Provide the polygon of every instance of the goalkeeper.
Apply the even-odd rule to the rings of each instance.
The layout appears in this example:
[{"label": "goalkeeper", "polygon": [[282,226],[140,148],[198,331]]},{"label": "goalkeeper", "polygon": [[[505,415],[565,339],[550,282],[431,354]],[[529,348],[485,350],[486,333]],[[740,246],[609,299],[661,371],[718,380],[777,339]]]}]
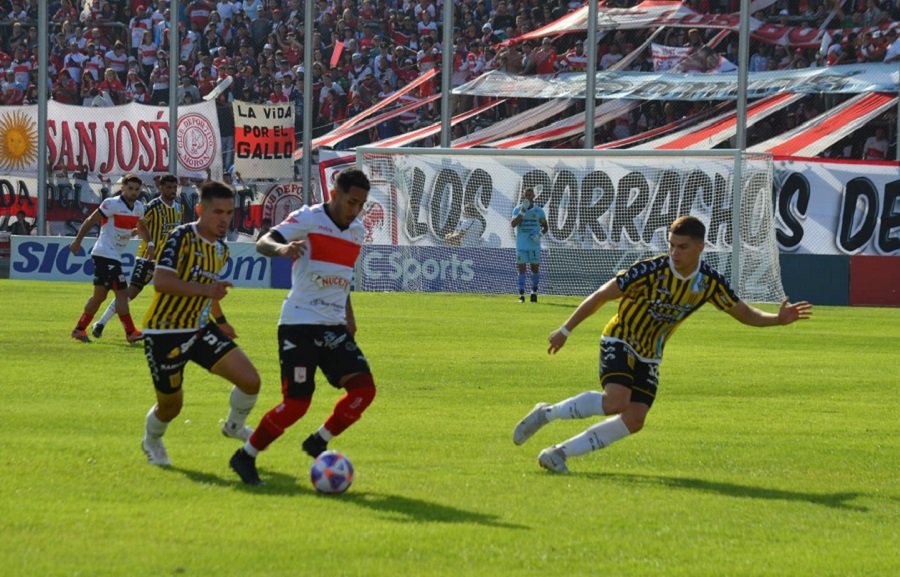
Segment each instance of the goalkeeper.
[{"label": "goalkeeper", "polygon": [[521,203],[514,208],[512,215],[511,226],[516,229],[516,254],[518,277],[519,302],[525,303],[526,267],[530,265],[532,279],[531,302],[537,302],[537,293],[540,279],[541,235],[547,232],[548,226],[544,210],[534,203],[535,194],[532,186],[524,189]]}]

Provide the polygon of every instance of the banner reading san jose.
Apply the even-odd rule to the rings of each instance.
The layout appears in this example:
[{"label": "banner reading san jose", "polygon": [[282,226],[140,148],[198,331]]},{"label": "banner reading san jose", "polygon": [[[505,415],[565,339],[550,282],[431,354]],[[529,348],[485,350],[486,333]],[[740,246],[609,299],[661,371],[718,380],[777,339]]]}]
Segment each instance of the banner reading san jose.
[{"label": "banner reading san jose", "polygon": [[233,107],[235,122],[235,170],[240,173],[243,179],[260,178],[285,178],[289,179],[293,177],[293,155],[295,144],[293,104],[258,105],[235,100]]},{"label": "banner reading san jose", "polygon": [[[169,131],[168,109],[133,103],[121,106],[96,108],[66,105],[51,101],[48,105],[47,138],[47,153],[50,170],[115,176],[130,172],[145,176],[169,171],[168,151],[170,134],[177,140],[179,175],[197,178],[222,178],[222,159],[218,120],[214,103],[208,102],[179,107],[176,131]],[[0,111],[0,170],[3,174],[31,176],[37,173],[38,144],[37,105],[3,107]]]}]

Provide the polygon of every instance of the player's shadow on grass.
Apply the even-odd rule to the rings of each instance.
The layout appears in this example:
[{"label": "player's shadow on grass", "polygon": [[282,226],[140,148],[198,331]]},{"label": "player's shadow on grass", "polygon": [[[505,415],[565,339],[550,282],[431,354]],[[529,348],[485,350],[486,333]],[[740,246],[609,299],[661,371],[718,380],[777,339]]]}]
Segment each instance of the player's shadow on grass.
[{"label": "player's shadow on grass", "polygon": [[223,477],[211,472],[194,470],[175,466],[163,468],[164,470],[180,474],[194,482],[204,484],[223,487],[231,487],[240,490],[265,495],[288,495],[313,492],[312,489],[305,489],[299,485],[298,480],[295,476],[260,469],[260,475],[266,484],[261,486],[250,486],[241,482],[235,474],[227,477]]},{"label": "player's shadow on grass", "polygon": [[398,516],[400,520],[405,522],[456,523],[476,524],[511,529],[528,529],[528,527],[502,521],[497,515],[469,511],[450,506],[403,496],[364,492],[355,492],[351,491],[340,496],[340,500],[394,516]]},{"label": "player's shadow on grass", "polygon": [[608,480],[619,480],[630,483],[656,484],[674,488],[713,493],[727,496],[743,498],[806,502],[831,508],[862,512],[868,512],[869,508],[848,503],[861,495],[856,492],[817,493],[785,490],[690,478],[643,475],[635,474],[575,473],[579,476]]}]

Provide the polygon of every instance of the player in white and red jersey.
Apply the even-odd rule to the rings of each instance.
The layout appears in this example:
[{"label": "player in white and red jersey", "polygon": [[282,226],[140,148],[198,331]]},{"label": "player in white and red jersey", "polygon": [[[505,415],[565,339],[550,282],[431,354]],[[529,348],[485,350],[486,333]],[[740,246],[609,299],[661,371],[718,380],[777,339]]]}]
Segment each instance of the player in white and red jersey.
[{"label": "player in white and red jersey", "polygon": [[292,267],[292,287],[283,304],[278,330],[283,400],[266,414],[248,441],[231,458],[230,465],[246,484],[261,485],[255,463],[258,452],[265,449],[305,414],[310,405],[315,387],[315,371],[320,367],[329,384],[346,391],[322,426],[302,443],[302,449],[314,458],[327,449],[327,443],[357,421],[375,397],[376,388],[367,360],[354,339],[356,325],[350,300],[350,291],[355,265],[365,237],[365,228],[357,218],[367,200],[370,184],[364,173],[357,169],[347,169],[338,174],[329,202],[296,210],[257,241],[257,251],[267,256],[286,256],[294,259]]},{"label": "player in white and red jersey", "polygon": [[[135,174],[127,174],[121,180],[122,187],[120,195],[105,199],[100,205],[82,224],[70,249],[74,255],[80,251],[82,240],[95,225],[100,225],[100,234],[90,253],[94,264],[94,292],[85,305],[83,313],[71,335],[75,339],[84,342],[90,342],[85,330],[111,290],[115,292],[118,316],[124,327],[127,341],[133,343],[143,338],[142,333],[136,329],[129,311],[127,290],[128,284],[121,266],[122,255],[132,235],[132,231],[136,229],[145,243],[151,242],[148,231],[141,221],[144,214],[144,206],[138,199],[143,181]],[[152,245],[148,250],[148,258],[153,259]]]}]

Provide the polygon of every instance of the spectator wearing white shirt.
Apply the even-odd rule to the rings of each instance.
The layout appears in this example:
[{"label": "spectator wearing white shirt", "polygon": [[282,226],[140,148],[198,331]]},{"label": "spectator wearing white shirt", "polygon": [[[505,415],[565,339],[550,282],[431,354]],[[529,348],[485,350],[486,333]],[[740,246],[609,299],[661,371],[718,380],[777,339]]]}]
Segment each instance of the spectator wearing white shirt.
[{"label": "spectator wearing white shirt", "polygon": [[895,62],[900,62],[900,39],[897,34],[897,29],[893,28],[887,32],[887,36],[889,44],[886,50],[884,58],[884,63]]},{"label": "spectator wearing white shirt", "polygon": [[884,128],[880,127],[876,129],[874,136],[867,138],[863,147],[863,160],[886,160],[889,144],[886,136],[886,132]]},{"label": "spectator wearing white shirt", "polygon": [[609,51],[600,59],[599,68],[603,70],[607,70],[614,64],[621,60],[623,56],[621,53],[621,49],[617,42],[612,42],[609,47]]}]

